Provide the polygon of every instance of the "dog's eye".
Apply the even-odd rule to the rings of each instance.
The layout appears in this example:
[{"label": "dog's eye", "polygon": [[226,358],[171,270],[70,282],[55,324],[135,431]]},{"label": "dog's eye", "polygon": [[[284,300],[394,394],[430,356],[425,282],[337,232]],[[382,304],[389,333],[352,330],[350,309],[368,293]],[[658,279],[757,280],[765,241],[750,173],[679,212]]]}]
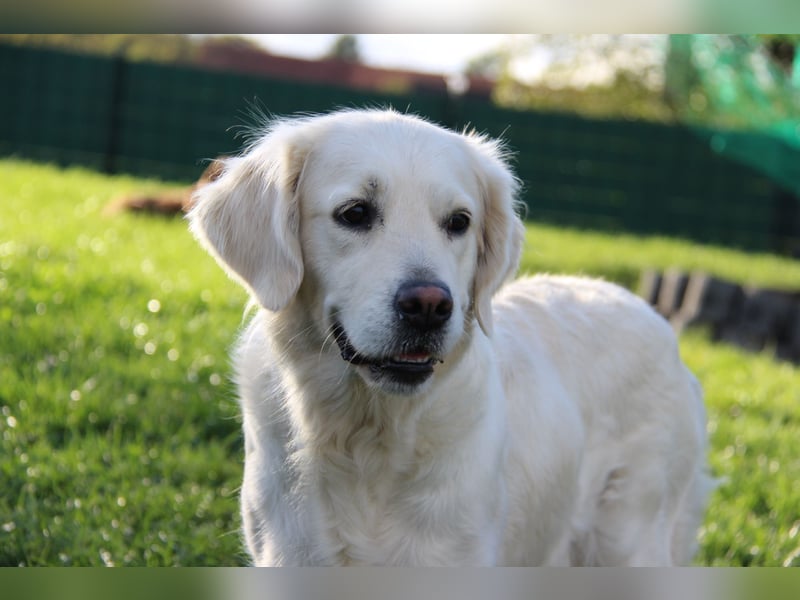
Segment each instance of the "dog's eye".
[{"label": "dog's eye", "polygon": [[371,205],[366,202],[353,202],[340,208],[333,214],[336,221],[345,227],[359,229],[367,229],[371,227],[374,215],[374,211]]},{"label": "dog's eye", "polygon": [[445,222],[444,227],[446,231],[449,235],[461,235],[468,230],[470,223],[470,215],[465,212],[456,212],[449,216]]}]

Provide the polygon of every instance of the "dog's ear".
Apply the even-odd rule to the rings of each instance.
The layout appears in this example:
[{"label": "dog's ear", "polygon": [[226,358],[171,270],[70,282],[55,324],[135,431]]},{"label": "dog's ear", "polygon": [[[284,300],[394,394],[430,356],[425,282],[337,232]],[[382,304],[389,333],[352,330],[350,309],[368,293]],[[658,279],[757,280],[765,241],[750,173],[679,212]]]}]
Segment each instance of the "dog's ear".
[{"label": "dog's ear", "polygon": [[193,199],[195,204],[188,216],[192,233],[230,275],[244,286],[264,308],[275,311],[282,309],[293,299],[302,282],[304,271],[299,234],[299,208],[295,193],[307,152],[302,148],[291,124],[284,124],[268,133],[242,156],[225,160],[222,171],[215,180],[198,188]]},{"label": "dog's ear", "polygon": [[483,195],[483,218],[478,243],[478,261],[473,290],[473,300],[475,312],[479,325],[488,336],[492,334],[492,297],[505,281],[513,277],[517,271],[525,235],[524,226],[517,213],[519,182],[509,168],[498,143],[479,137],[470,137],[478,156],[476,169]]}]

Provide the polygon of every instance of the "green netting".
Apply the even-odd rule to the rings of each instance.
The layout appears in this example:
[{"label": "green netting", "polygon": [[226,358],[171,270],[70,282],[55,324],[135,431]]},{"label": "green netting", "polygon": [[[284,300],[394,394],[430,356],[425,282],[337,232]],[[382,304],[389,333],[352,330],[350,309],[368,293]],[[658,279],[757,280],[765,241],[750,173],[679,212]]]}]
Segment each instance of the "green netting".
[{"label": "green netting", "polygon": [[681,119],[709,141],[713,150],[756,168],[795,193],[800,195],[800,52],[795,52],[800,36],[712,35],[672,35],[670,39],[666,73],[666,87],[669,98]]}]

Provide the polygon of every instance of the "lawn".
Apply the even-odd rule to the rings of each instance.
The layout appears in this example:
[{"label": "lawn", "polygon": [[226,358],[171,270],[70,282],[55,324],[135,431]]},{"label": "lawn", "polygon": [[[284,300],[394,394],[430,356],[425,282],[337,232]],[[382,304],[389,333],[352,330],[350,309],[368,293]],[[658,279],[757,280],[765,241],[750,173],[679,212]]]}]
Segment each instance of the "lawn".
[{"label": "lawn", "polygon": [[[109,199],[126,191],[170,187],[160,182],[5,160],[0,161],[0,524],[0,565],[245,565],[239,534],[237,491],[241,475],[242,449],[238,412],[229,376],[228,350],[242,321],[246,297],[192,240],[183,221],[101,214]],[[708,407],[712,468],[726,482],[714,495],[702,536],[697,565],[800,565],[800,368],[708,342],[700,332],[690,332],[681,339],[683,357],[705,386]],[[644,267],[703,269],[735,281],[800,289],[800,263],[767,255],[753,255],[673,240],[579,232],[531,225],[522,270],[581,273],[602,276],[634,288]]]}]

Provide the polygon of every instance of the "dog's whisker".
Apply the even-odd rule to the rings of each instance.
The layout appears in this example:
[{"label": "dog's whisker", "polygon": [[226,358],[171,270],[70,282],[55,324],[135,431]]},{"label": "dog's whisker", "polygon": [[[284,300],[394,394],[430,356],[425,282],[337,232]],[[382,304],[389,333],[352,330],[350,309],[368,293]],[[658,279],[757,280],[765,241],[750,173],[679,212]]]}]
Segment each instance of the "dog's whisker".
[{"label": "dog's whisker", "polygon": [[297,341],[307,337],[315,328],[314,324],[310,324],[303,329],[298,330],[296,333],[287,340],[287,347],[291,347]]},{"label": "dog's whisker", "polygon": [[331,346],[337,342],[337,338],[334,331],[331,329],[323,340],[318,354],[318,362],[321,362],[325,353],[327,349],[326,346],[331,343]]}]

